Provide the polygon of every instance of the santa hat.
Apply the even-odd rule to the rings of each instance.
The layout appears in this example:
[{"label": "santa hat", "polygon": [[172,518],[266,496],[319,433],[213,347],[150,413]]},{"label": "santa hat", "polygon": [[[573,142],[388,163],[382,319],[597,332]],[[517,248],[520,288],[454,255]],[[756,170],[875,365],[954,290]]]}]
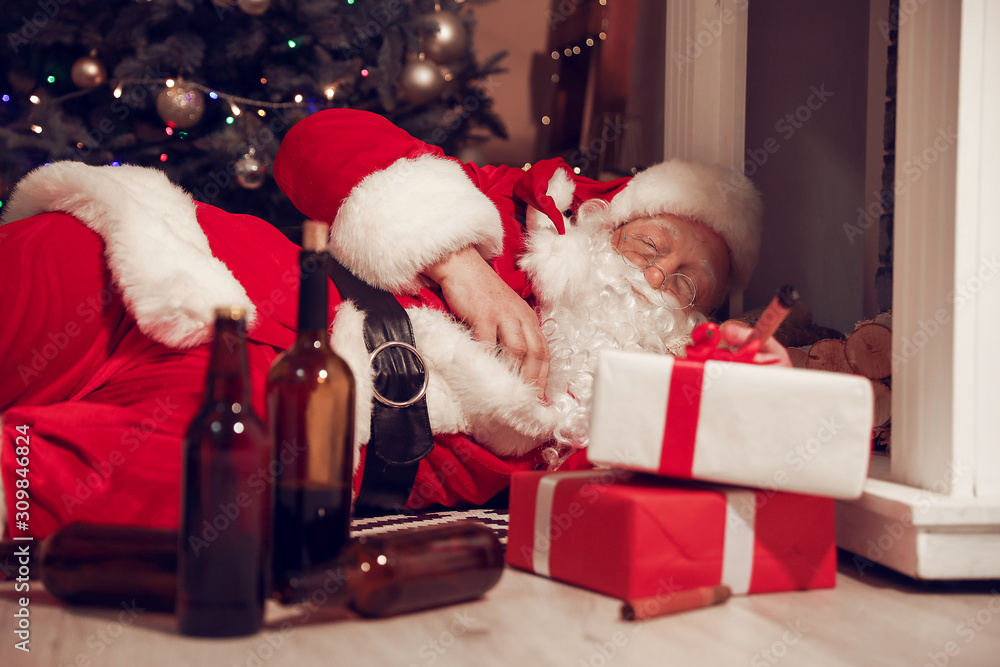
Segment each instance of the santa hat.
[{"label": "santa hat", "polygon": [[762,204],[759,192],[749,180],[738,172],[715,166],[672,160],[651,167],[639,173],[611,199],[609,214],[621,225],[638,218],[669,214],[701,221],[721,235],[729,248],[731,264],[731,287],[742,287],[746,285],[757,263],[762,231]]}]

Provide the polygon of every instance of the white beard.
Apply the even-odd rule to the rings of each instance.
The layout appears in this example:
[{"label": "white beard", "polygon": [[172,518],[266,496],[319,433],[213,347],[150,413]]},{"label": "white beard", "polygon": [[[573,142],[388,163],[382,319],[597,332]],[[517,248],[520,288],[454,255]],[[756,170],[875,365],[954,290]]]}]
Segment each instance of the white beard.
[{"label": "white beard", "polygon": [[598,351],[608,349],[682,355],[692,329],[706,318],[699,313],[688,314],[664,305],[658,292],[648,284],[642,272],[628,266],[611,246],[611,233],[615,226],[603,201],[593,200],[583,204],[563,235],[548,227],[530,230],[527,251],[520,263],[530,279],[538,300],[542,329],[549,343],[551,358],[546,392],[558,417],[553,437],[556,445],[545,452],[550,465],[554,467],[576,449],[588,446],[589,414],[592,397],[593,373]]}]

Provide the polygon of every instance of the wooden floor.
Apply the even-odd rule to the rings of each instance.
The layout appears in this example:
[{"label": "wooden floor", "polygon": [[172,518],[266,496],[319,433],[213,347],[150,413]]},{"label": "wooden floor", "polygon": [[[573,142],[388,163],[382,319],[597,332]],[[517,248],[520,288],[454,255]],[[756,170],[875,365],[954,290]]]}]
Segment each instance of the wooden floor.
[{"label": "wooden floor", "polygon": [[916,582],[873,566],[860,575],[849,554],[841,554],[837,589],[737,597],[719,606],[638,623],[619,621],[620,604],[614,599],[508,568],[498,585],[479,601],[385,620],[339,619],[301,622],[294,610],[275,607],[268,610],[268,628],[256,636],[224,640],[189,639],[175,634],[173,616],[144,611],[134,617],[123,610],[68,608],[34,585],[30,589],[30,654],[16,649],[13,629],[19,596],[12,582],[0,582],[0,664],[4,667],[90,665],[133,667],[150,665],[269,666],[514,666],[602,667],[612,665],[776,666],[963,666],[990,667],[1000,665],[1000,582]]}]

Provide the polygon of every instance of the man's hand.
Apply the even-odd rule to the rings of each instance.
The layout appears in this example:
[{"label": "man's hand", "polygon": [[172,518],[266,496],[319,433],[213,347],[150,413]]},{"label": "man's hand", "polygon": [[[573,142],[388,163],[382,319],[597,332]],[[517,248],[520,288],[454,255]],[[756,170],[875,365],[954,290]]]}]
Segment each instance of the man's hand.
[{"label": "man's hand", "polygon": [[[754,363],[772,364],[793,367],[786,349],[771,336],[763,345],[760,350],[754,357]],[[720,328],[723,341],[734,348],[740,348],[751,334],[753,328],[729,322]]]},{"label": "man's hand", "polygon": [[470,246],[454,253],[426,269],[423,273],[439,285],[446,301],[455,316],[470,326],[476,339],[492,347],[499,344],[503,353],[519,367],[525,381],[538,387],[538,397],[543,399],[550,359],[548,345],[541,331],[535,311],[508,286],[490,267],[475,248]]}]

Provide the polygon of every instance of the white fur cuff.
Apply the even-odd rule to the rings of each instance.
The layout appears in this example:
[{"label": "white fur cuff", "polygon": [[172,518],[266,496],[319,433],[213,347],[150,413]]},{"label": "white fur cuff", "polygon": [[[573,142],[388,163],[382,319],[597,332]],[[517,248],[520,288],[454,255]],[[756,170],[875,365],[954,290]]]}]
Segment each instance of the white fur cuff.
[{"label": "white fur cuff", "polygon": [[491,201],[472,182],[458,162],[425,154],[414,159],[400,159],[385,169],[371,174],[352,190],[338,212],[331,231],[330,248],[335,257],[362,280],[391,292],[413,292],[419,288],[418,276],[429,265],[466,246],[475,245],[484,256],[491,258],[502,250],[503,229],[499,213]]},{"label": "white fur cuff", "polygon": [[105,240],[107,262],[116,285],[122,290],[122,298],[144,335],[171,347],[187,349],[211,339],[215,307],[234,303],[247,309],[247,325],[252,328],[256,314],[254,305],[228,268],[212,255],[206,235],[199,224],[193,199],[158,170],[136,166],[100,167],[67,161],[36,168],[18,183],[3,217],[3,225],[41,213],[57,211],[70,213]]}]

